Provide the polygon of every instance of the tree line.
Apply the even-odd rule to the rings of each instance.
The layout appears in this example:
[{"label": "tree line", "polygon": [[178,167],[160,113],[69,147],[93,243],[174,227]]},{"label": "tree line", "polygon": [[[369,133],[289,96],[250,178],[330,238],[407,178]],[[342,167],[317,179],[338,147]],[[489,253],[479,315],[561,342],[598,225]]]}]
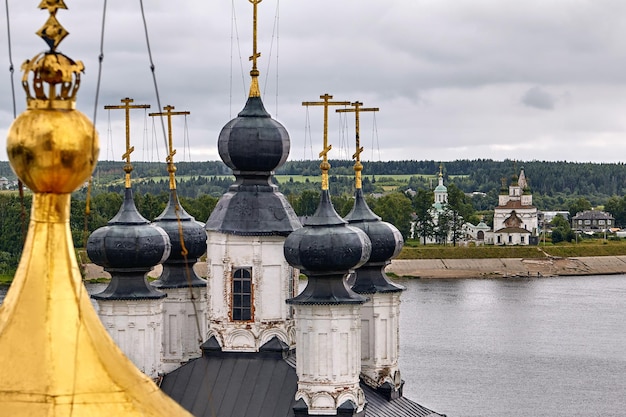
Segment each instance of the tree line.
[{"label": "tree line", "polygon": [[[448,189],[448,202],[435,225],[427,221],[433,201],[433,180],[439,172],[440,163],[435,161],[409,161],[365,162],[363,189],[370,207],[384,220],[394,224],[408,239],[412,220],[416,222],[415,239],[434,237],[444,242],[451,235],[454,244],[460,237],[462,223],[466,221],[476,224],[481,220],[491,226],[494,208],[503,185],[507,186],[523,165],[533,194],[534,205],[541,210],[568,210],[572,216],[580,211],[601,205],[616,218],[616,225],[626,227],[626,166],[622,164],[604,164],[530,161],[526,162],[485,160],[452,161],[443,163],[443,176]],[[76,246],[82,247],[88,234],[105,225],[120,209],[123,192],[123,161],[100,161],[94,173],[91,188],[83,187],[72,195],[71,229]],[[234,182],[230,169],[221,161],[177,163],[177,176],[186,178],[177,182],[177,191],[184,209],[199,221],[205,222],[219,199]],[[17,193],[0,193],[0,272],[15,265],[22,243],[22,225],[28,224],[31,200],[28,194],[21,200]],[[133,187],[137,208],[149,221],[158,216],[166,206],[169,197],[166,163],[133,162]],[[305,176],[304,181],[285,180],[280,182],[272,178],[299,216],[311,216],[318,205],[320,184],[313,178],[319,176],[319,161],[288,161],[276,173],[284,175]],[[345,216],[352,207],[354,188],[352,161],[331,161],[330,189],[334,206],[340,215]],[[411,175],[408,180],[392,188],[385,175]],[[7,161],[0,161],[0,175],[11,180],[16,179]],[[84,216],[88,189],[91,197],[90,216]]]}]

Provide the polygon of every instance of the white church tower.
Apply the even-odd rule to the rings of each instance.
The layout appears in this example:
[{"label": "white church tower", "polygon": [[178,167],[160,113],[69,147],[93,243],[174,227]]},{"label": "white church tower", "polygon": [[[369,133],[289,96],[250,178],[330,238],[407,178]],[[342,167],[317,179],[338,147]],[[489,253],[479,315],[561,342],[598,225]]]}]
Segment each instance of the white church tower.
[{"label": "white church tower", "polygon": [[[354,109],[341,109],[336,112],[354,111],[356,120],[356,150],[353,156],[356,161],[354,166],[355,176],[355,200],[353,208],[345,218],[349,224],[363,230],[371,241],[371,255],[366,263],[354,271],[349,281],[352,286],[352,290],[368,299],[361,308],[361,378],[363,382],[379,392],[389,401],[402,396],[403,383],[398,363],[399,355],[399,330],[400,296],[404,288],[391,282],[384,271],[391,259],[399,254],[404,242],[401,234],[397,228],[389,223],[381,221],[381,218],[371,211],[363,195],[361,173],[363,169],[360,159],[360,155],[363,149],[360,145],[359,124],[359,112],[364,111],[377,111],[377,108],[362,108],[360,102],[353,102]],[[442,186],[442,176],[440,171],[440,186]],[[439,201],[447,202],[447,198]]]},{"label": "white church tower", "polygon": [[164,107],[164,112],[150,113],[149,116],[166,116],[168,124],[168,146],[167,167],[169,175],[169,200],[165,210],[152,222],[164,230],[168,234],[171,245],[171,254],[164,263],[161,275],[151,284],[167,295],[163,302],[162,349],[161,368],[164,373],[170,372],[188,361],[201,355],[200,346],[206,338],[206,281],[200,278],[194,270],[194,264],[206,251],[206,235],[203,224],[198,222],[184,210],[179,201],[176,186],[174,156],[176,152],[173,146],[172,131],[172,116],[190,114],[186,111],[173,111],[174,107],[169,105]]},{"label": "white church tower", "polygon": [[[350,226],[334,211],[328,189],[328,171],[330,167],[327,158],[326,128],[325,127],[322,169],[322,190],[320,202],[316,213],[305,221],[304,227],[291,234],[285,242],[284,254],[291,265],[301,270],[308,278],[307,286],[298,296],[286,301],[295,308],[297,343],[297,354],[296,371],[298,378],[297,402],[293,410],[296,417],[320,415],[365,416],[365,395],[359,383],[361,368],[361,307],[366,298],[352,291],[346,283],[346,278],[350,269],[357,268],[367,261],[371,252],[371,242],[362,230]],[[326,93],[323,97],[325,110],[325,125],[330,96]]]},{"label": "white church tower", "polygon": [[223,351],[255,352],[275,336],[292,349],[295,345],[295,332],[291,310],[283,301],[297,294],[298,272],[288,264],[283,255],[283,245],[287,235],[302,227],[296,215],[284,196],[272,182],[273,172],[287,160],[290,147],[290,140],[286,129],[268,115],[261,100],[258,81],[256,38],[257,5],[261,0],[253,0],[254,14],[254,35],[250,94],[244,109],[221,130],[218,141],[218,151],[223,162],[232,169],[236,180],[227,193],[222,196],[206,223],[208,280],[207,303],[208,337],[216,339]]},{"label": "white church tower", "polygon": [[[133,149],[130,145],[129,129],[127,129],[126,143],[125,186],[124,201],[118,213],[104,226],[94,231],[89,237],[86,245],[89,258],[96,264],[104,267],[111,275],[111,280],[105,290],[100,293],[91,295],[97,302],[100,319],[117,345],[139,369],[151,378],[155,378],[162,372],[161,363],[162,348],[161,344],[163,300],[167,295],[157,290],[146,282],[147,273],[156,265],[164,261],[170,254],[171,245],[167,233],[161,228],[152,224],[137,211],[133,198],[131,183],[131,173],[133,168],[130,162],[130,156]],[[132,105],[133,99],[125,98],[122,106],[108,106],[104,107],[125,109],[127,127],[129,122],[128,114],[131,108],[144,108],[150,106],[142,105]]]},{"label": "white church tower", "polygon": [[438,180],[438,184],[434,190],[434,202],[433,206],[434,206],[436,210],[440,210],[448,201],[448,195],[447,188],[443,182],[443,167],[440,163],[439,169]]}]

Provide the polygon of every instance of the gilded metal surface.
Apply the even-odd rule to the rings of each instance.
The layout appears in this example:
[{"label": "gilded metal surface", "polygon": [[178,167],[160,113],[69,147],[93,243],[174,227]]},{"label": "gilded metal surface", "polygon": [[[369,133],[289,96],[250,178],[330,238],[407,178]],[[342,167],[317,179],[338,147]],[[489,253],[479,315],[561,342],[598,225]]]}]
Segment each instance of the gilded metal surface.
[{"label": "gilded metal surface", "polygon": [[328,162],[328,152],[332,149],[332,145],[328,145],[328,107],[332,105],[349,105],[350,101],[329,101],[334,97],[326,93],[326,94],[320,96],[321,102],[304,102],[301,104],[305,106],[314,105],[319,105],[324,106],[323,144],[323,149],[318,156],[323,158],[323,162],[319,165],[322,172],[322,190],[328,190],[329,186],[329,181],[328,172],[331,166]]},{"label": "gilded metal surface", "polygon": [[257,60],[262,54],[257,52],[257,5],[263,0],[248,0],[253,6],[253,54],[248,58],[253,63],[253,67],[250,72],[251,80],[251,84],[250,88],[249,97],[260,97],[260,89],[258,83],[259,70],[257,68]]},{"label": "gilded metal surface", "polygon": [[354,169],[355,173],[355,189],[362,189],[362,180],[361,173],[363,166],[360,161],[360,155],[363,151],[363,147],[360,146],[360,119],[359,115],[361,111],[371,112],[375,112],[379,111],[379,108],[362,108],[363,103],[357,101],[351,104],[355,109],[337,109],[336,112],[355,112],[355,126],[356,146],[356,150],[352,157],[355,161]]},{"label": "gilded metal surface", "polygon": [[7,154],[14,170],[28,188],[37,193],[70,193],[82,185],[91,174],[96,164],[99,151],[98,138],[92,123],[84,114],[76,110],[28,109],[18,116],[9,129],[7,140]]},{"label": "gilded metal surface", "polygon": [[[78,268],[69,225],[70,192],[88,178],[94,167],[98,152],[98,143],[93,124],[77,110],[60,110],[52,102],[65,100],[55,93],[48,98],[49,106],[31,106],[12,123],[7,141],[7,148],[12,166],[18,177],[34,191],[31,219],[19,266],[0,310],[0,414],[10,416],[150,416],[186,416],[190,415],[162,392],[124,356],[105,330],[91,304]],[[46,64],[41,77],[50,83],[50,92],[55,91],[56,79],[48,74],[64,74]],[[53,13],[65,6],[61,0],[43,0],[39,6]]]},{"label": "gilded metal surface", "polygon": [[173,158],[177,151],[173,148],[172,127],[172,122],[171,117],[174,115],[188,115],[191,113],[188,111],[184,111],[172,112],[176,107],[168,105],[164,107],[165,112],[157,113],[149,113],[149,116],[155,117],[156,116],[167,116],[168,128],[168,155],[166,161],[168,166],[169,180],[169,185],[171,191],[176,189],[175,175],[176,169]]},{"label": "gilded metal surface", "polygon": [[131,188],[131,173],[133,169],[130,159],[130,154],[134,151],[134,147],[130,147],[130,109],[145,109],[150,108],[150,105],[130,105],[135,101],[129,97],[120,100],[124,105],[105,105],[104,108],[108,110],[113,109],[125,109],[125,140],[126,149],[121,158],[127,160],[124,167],[125,175],[125,188]]}]

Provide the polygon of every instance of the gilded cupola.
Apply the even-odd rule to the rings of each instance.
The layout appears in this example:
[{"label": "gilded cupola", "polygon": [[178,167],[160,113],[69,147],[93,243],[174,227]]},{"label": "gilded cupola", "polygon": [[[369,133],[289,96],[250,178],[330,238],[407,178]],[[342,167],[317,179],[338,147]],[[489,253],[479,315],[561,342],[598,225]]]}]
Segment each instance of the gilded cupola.
[{"label": "gilded cupola", "polygon": [[27,109],[15,119],[8,132],[7,151],[11,165],[17,175],[34,193],[31,217],[21,259],[12,284],[0,309],[0,408],[2,415],[19,416],[182,416],[190,415],[167,396],[129,361],[114,343],[100,322],[82,282],[69,227],[70,193],[86,181],[94,169],[98,154],[98,138],[92,122],[74,107],[83,65],[55,50],[67,33],[56,18],[57,11],[66,8],[63,0],[42,0],[38,7],[49,12],[49,19],[38,32],[50,49],[25,62],[23,83],[27,96]]}]

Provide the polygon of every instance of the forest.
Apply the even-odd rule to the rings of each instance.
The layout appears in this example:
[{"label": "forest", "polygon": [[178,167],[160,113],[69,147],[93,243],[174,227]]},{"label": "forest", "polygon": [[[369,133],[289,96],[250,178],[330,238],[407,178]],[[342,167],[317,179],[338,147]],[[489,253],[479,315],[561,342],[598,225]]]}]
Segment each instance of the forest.
[{"label": "forest", "polygon": [[[626,165],[619,163],[593,163],[497,160],[480,159],[444,162],[432,161],[411,161],[363,162],[363,190],[371,207],[382,219],[395,225],[407,239],[411,220],[424,215],[432,201],[432,193],[441,167],[450,198],[450,215],[452,231],[460,220],[475,223],[481,220],[489,223],[501,189],[523,168],[533,195],[533,203],[540,210],[567,210],[573,215],[579,210],[595,207],[603,208],[614,215],[617,226],[626,226]],[[84,186],[72,194],[71,230],[76,247],[82,247],[88,234],[102,226],[117,213],[122,201],[124,170],[122,161],[100,161],[93,174],[91,187]],[[219,198],[235,182],[230,169],[220,161],[177,163],[177,191],[184,209],[201,222],[206,221]],[[16,178],[7,161],[0,161],[0,176],[8,180],[10,189],[0,193],[0,274],[13,271],[21,252],[23,230],[27,226],[32,197],[26,189],[23,197],[10,185]],[[313,215],[319,199],[319,160],[305,161],[288,161],[278,169],[273,179],[299,216]],[[134,162],[132,172],[135,201],[139,212],[148,219],[156,218],[166,206],[169,197],[166,163]],[[354,190],[353,161],[331,160],[330,189],[335,208],[342,217],[351,209]],[[90,201],[90,215],[85,214],[88,189]]]}]

